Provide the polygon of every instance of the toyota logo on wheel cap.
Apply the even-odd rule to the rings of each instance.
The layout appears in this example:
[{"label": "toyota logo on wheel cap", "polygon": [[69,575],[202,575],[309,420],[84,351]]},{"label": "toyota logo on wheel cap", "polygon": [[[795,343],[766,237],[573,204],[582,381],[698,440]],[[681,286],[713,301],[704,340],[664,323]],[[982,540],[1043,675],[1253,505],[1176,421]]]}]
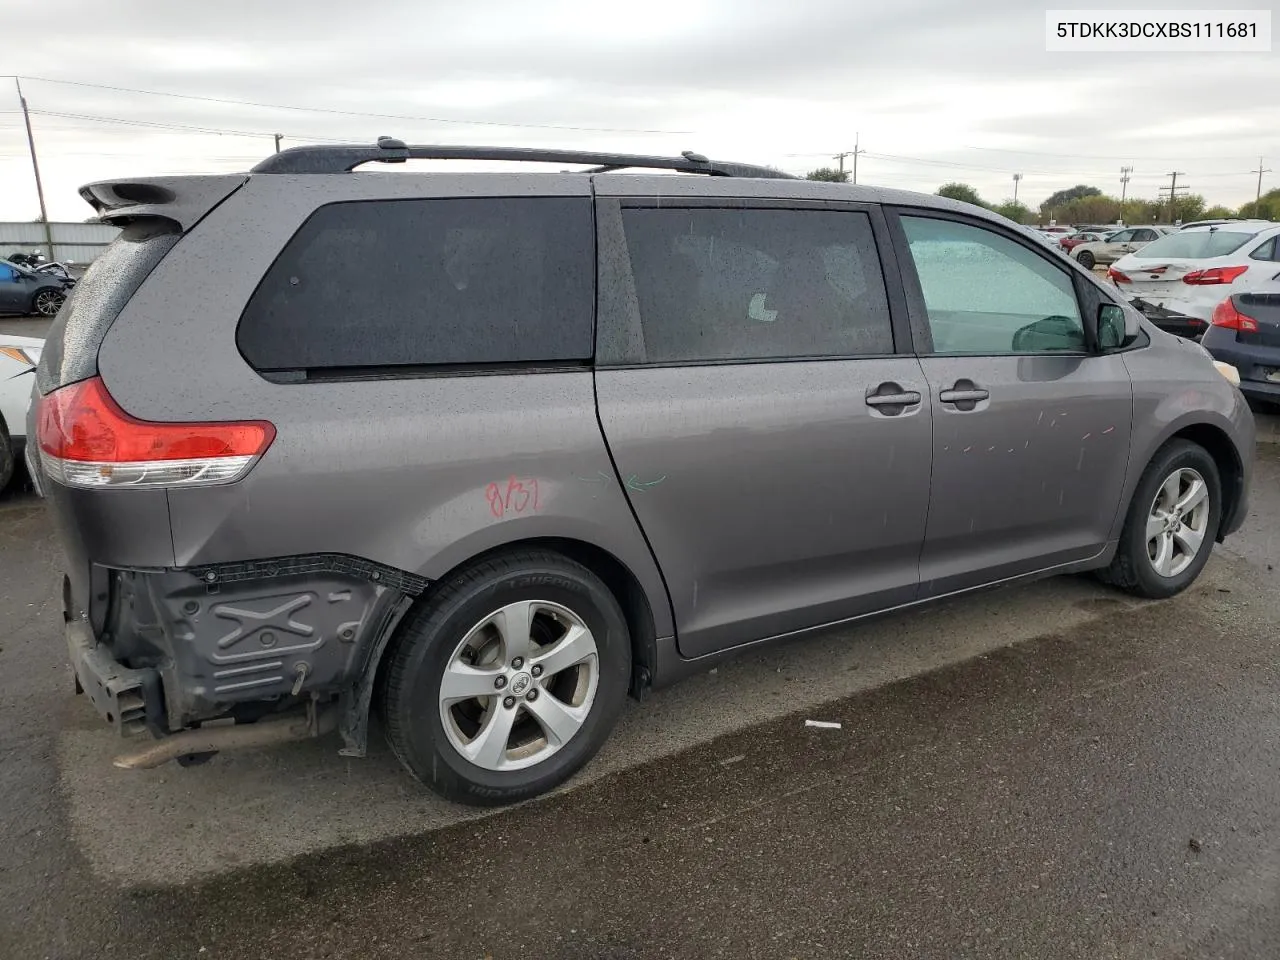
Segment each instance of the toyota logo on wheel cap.
[{"label": "toyota logo on wheel cap", "polygon": [[517,696],[522,696],[529,690],[532,684],[532,677],[527,673],[522,672],[516,675],[511,682],[511,693]]}]

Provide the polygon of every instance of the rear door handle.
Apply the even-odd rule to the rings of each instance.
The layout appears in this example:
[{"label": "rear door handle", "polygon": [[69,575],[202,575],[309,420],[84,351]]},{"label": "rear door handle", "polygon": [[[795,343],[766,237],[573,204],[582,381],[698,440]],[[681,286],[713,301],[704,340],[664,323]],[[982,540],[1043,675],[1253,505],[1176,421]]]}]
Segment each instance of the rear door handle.
[{"label": "rear door handle", "polygon": [[980,388],[964,389],[953,389],[940,391],[939,400],[943,403],[953,403],[974,402],[989,399],[989,391]]}]

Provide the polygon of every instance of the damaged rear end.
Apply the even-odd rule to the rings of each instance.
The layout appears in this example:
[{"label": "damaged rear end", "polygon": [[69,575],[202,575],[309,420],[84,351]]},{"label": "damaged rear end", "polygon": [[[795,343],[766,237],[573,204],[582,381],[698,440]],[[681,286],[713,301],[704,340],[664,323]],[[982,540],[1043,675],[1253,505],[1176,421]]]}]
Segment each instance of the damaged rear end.
[{"label": "damaged rear end", "polygon": [[[365,639],[379,635],[426,582],[392,569],[342,556],[309,556],[183,568],[176,564],[170,506],[174,491],[232,485],[244,479],[275,441],[275,426],[268,420],[157,421],[133,416],[113,397],[113,379],[98,368],[99,351],[116,323],[126,321],[133,297],[163,272],[165,259],[209,212],[241,188],[245,176],[173,178],[94,184],[81,191],[103,219],[122,228],[122,234],[91,267],[50,329],[37,376],[37,394],[29,415],[28,462],[37,490],[47,500],[66,558],[63,598],[66,639],[78,686],[119,734],[164,737],[163,743],[120,764],[140,767],[247,739],[242,731],[212,731],[210,721],[255,723],[252,743],[314,735],[337,724],[336,700],[362,696],[350,685],[372,653]],[[149,374],[141,364],[126,379],[134,390]],[[351,742],[363,749],[363,728]]]}]

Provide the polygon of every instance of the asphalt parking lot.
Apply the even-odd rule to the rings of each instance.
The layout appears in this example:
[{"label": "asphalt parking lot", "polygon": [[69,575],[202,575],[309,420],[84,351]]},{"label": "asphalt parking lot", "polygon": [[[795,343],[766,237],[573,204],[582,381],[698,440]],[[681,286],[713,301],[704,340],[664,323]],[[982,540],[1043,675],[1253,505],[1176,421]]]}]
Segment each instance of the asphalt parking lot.
[{"label": "asphalt parking lot", "polygon": [[[454,807],[419,791],[380,744],[365,762],[341,759],[330,741],[220,756],[200,768],[123,772],[109,762],[119,744],[72,689],[64,661],[57,593],[59,558],[40,502],[23,490],[0,497],[0,932],[0,957],[482,957],[617,958],[681,957],[1255,957],[1280,955],[1280,831],[1273,811],[1280,781],[1280,542],[1280,443],[1260,443],[1250,518],[1189,593],[1166,603],[1139,603],[1083,578],[1065,578],[976,596],[759,652],[628,707],[618,732],[586,773],[555,796],[494,814]],[[841,730],[805,729],[805,718],[841,721]],[[1273,420],[1262,421],[1264,438],[1280,437]]]}]

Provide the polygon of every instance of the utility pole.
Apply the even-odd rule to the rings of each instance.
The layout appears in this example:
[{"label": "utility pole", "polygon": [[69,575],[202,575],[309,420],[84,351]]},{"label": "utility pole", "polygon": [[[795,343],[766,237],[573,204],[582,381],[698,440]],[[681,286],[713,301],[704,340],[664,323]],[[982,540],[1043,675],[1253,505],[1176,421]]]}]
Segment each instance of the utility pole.
[{"label": "utility pole", "polygon": [[1171,183],[1169,187],[1165,188],[1161,188],[1160,193],[1168,192],[1170,203],[1170,223],[1176,223],[1176,200],[1179,189],[1184,192],[1190,189],[1184,185],[1181,189],[1177,185],[1177,177],[1182,176],[1186,176],[1184,172],[1175,171],[1170,173]]},{"label": "utility pole", "polygon": [[[1271,172],[1269,168],[1264,168],[1263,164],[1265,157],[1260,157],[1258,170],[1250,172],[1256,172],[1258,176],[1257,190],[1255,200],[1255,206],[1260,202],[1262,179],[1263,174],[1267,172]],[[1254,214],[1258,214],[1257,209]]]},{"label": "utility pole", "polygon": [[833,159],[837,160],[839,164],[839,173],[844,174],[844,162],[847,157],[852,157],[853,161],[852,172],[852,183],[857,184],[857,159],[859,154],[863,152],[859,146],[859,134],[855,133],[855,146],[854,150],[841,152],[833,156]]},{"label": "utility pole", "polygon": [[1015,205],[1017,202],[1018,189],[1019,183],[1023,176],[1021,173],[1014,173],[1012,177],[1014,185],[1013,202]]},{"label": "utility pole", "polygon": [[278,153],[280,152],[282,135],[277,133],[278,134],[274,134],[275,148],[275,152]]},{"label": "utility pole", "polygon": [[43,225],[48,258],[51,262],[55,259],[53,246],[51,229],[47,213],[37,155],[27,102],[22,93],[19,78],[14,77],[21,110],[23,114],[30,154],[38,197],[41,221]]},{"label": "utility pole", "polygon": [[1121,168],[1121,174],[1120,181],[1122,185],[1122,192],[1120,200],[1119,222],[1122,226],[1125,222],[1124,209],[1124,205],[1127,192],[1127,185],[1130,180],[1130,175],[1133,170],[1133,166],[1126,166]]}]

